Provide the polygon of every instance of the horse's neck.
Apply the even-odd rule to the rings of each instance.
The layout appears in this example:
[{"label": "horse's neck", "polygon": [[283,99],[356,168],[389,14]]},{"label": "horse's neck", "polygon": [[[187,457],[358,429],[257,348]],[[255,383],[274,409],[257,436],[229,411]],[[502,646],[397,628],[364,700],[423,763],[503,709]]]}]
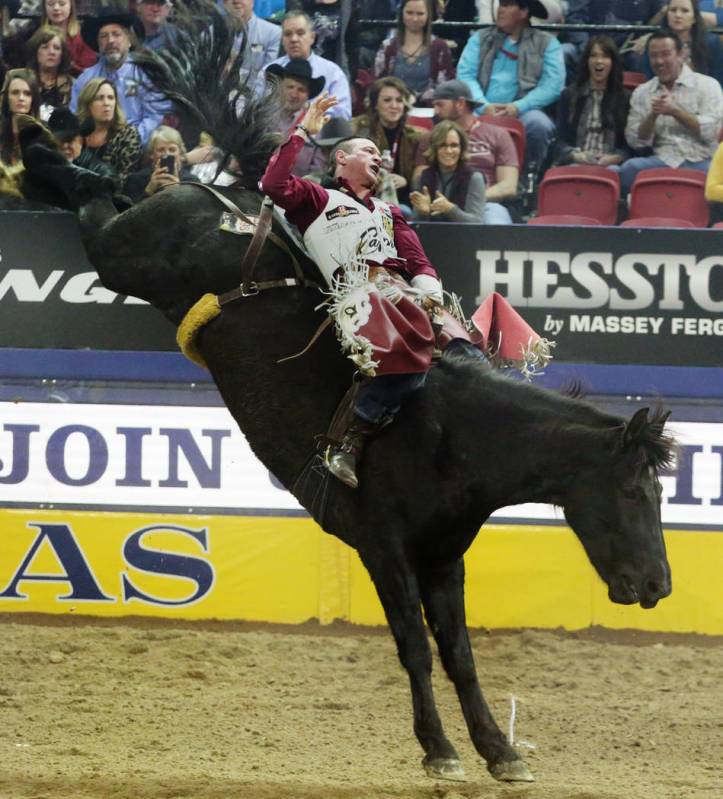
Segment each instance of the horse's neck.
[{"label": "horse's neck", "polygon": [[497,506],[536,502],[562,505],[571,482],[578,473],[604,457],[604,446],[610,435],[609,431],[615,420],[598,412],[590,406],[561,398],[558,406],[554,400],[542,408],[533,408],[526,412],[517,407],[512,411],[501,408],[499,414],[501,421],[496,448],[501,452],[514,453],[514,457],[501,458],[491,465]]}]

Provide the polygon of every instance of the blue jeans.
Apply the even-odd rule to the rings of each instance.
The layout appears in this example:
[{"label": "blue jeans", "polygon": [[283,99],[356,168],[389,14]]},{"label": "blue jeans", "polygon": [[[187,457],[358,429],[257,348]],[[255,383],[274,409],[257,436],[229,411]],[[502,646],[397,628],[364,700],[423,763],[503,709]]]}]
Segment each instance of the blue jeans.
[{"label": "blue jeans", "polygon": [[416,373],[414,374],[400,374],[382,375],[374,378],[368,383],[361,387],[357,395],[354,408],[356,415],[372,424],[387,424],[391,422],[398,411],[404,398],[424,385],[426,378],[426,373]]},{"label": "blue jeans", "polygon": [[547,114],[540,110],[531,110],[522,114],[519,118],[525,127],[526,137],[526,160],[527,168],[534,164],[536,171],[540,170],[547,156],[548,150],[556,131],[555,123]]},{"label": "blue jeans", "polygon": [[512,219],[508,210],[503,204],[495,202],[486,202],[484,207],[483,224],[490,224],[505,225],[512,224]]},{"label": "blue jeans", "polygon": [[[355,401],[354,410],[357,416],[372,424],[385,425],[391,423],[400,408],[403,401],[407,396],[423,387],[426,380],[426,373],[415,373],[413,374],[402,374],[382,375],[374,378],[360,388]],[[460,357],[465,357],[486,362],[486,358],[480,350],[462,339],[453,339],[444,350]]]},{"label": "blue jeans", "polygon": [[[621,182],[621,197],[624,198],[629,194],[632,184],[638,172],[648,169],[657,168],[662,168],[668,166],[658,156],[650,156],[648,157],[635,157],[628,160],[619,165],[613,165],[607,168],[619,173]],[[700,162],[692,162],[686,161],[680,164],[680,168],[694,169],[705,172],[709,170],[711,159]]]}]

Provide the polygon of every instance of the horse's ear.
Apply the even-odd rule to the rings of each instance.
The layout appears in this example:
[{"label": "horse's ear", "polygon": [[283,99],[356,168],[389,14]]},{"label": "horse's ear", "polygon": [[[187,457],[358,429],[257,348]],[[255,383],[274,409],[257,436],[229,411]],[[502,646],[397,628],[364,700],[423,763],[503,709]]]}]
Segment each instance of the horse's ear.
[{"label": "horse's ear", "polygon": [[656,429],[658,429],[662,432],[663,429],[672,412],[673,411],[669,410],[664,413],[656,420],[655,425]]},{"label": "horse's ear", "polygon": [[626,425],[623,434],[623,446],[627,447],[636,443],[639,441],[643,432],[649,424],[648,416],[649,408],[642,408],[637,411]]}]

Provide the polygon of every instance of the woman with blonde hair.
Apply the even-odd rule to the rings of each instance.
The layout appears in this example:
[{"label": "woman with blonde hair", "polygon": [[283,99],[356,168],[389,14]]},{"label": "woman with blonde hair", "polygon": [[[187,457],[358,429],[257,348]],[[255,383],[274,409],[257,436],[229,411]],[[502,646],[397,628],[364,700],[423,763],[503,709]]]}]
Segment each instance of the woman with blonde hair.
[{"label": "woman with blonde hair", "polygon": [[111,81],[103,78],[93,78],[85,85],[78,96],[77,115],[81,124],[92,118],[96,128],[85,138],[85,146],[96,156],[112,166],[123,181],[135,167],[141,154],[141,140],[136,128],[128,123],[118,101],[115,86]]},{"label": "woman with blonde hair", "polygon": [[151,135],[147,144],[144,158],[145,164],[141,169],[129,175],[125,183],[124,192],[133,202],[137,202],[183,180],[192,180],[193,176],[187,165],[185,144],[178,130],[166,125],[160,125]]},{"label": "woman with blonde hair", "polygon": [[43,10],[39,25],[36,20],[18,20],[28,24],[17,25],[17,30],[2,40],[3,59],[8,67],[21,67],[25,62],[25,47],[28,41],[37,30],[51,26],[60,30],[65,36],[70,56],[70,74],[76,78],[83,70],[96,63],[97,54],[82,38],[76,13],[75,0],[43,0],[42,6]]},{"label": "woman with blonde hair", "polygon": [[23,163],[19,145],[17,118],[21,114],[33,116],[37,118],[39,114],[40,98],[37,80],[33,71],[28,69],[11,69],[6,73],[0,96],[0,159],[7,167]]},{"label": "woman with blonde hair", "polygon": [[424,154],[430,166],[421,172],[410,196],[411,203],[415,211],[415,219],[426,221],[462,222],[484,224],[485,198],[485,182],[482,173],[473,169],[466,163],[468,156],[468,138],[466,132],[455,121],[445,120],[436,125],[431,132],[428,149]]},{"label": "woman with blonde hair", "polygon": [[53,27],[40,27],[28,41],[26,48],[27,66],[35,71],[39,81],[41,105],[41,118],[46,122],[54,107],[65,107],[69,105],[73,81],[70,71],[70,55],[65,37],[61,30]]},{"label": "woman with blonde hair", "polygon": [[75,78],[85,69],[95,64],[97,60],[97,53],[85,43],[81,35],[79,22],[77,18],[75,0],[44,0],[41,27],[52,26],[61,30],[65,34],[71,61],[70,72]]}]

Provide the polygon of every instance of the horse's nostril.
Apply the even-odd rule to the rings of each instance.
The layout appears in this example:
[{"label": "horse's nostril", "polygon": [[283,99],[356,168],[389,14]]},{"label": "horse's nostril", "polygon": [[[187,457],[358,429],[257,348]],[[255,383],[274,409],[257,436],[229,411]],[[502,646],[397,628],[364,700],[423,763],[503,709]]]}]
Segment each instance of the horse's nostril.
[{"label": "horse's nostril", "polygon": [[654,595],[660,593],[660,587],[659,583],[653,580],[649,580],[646,585],[647,592]]}]

